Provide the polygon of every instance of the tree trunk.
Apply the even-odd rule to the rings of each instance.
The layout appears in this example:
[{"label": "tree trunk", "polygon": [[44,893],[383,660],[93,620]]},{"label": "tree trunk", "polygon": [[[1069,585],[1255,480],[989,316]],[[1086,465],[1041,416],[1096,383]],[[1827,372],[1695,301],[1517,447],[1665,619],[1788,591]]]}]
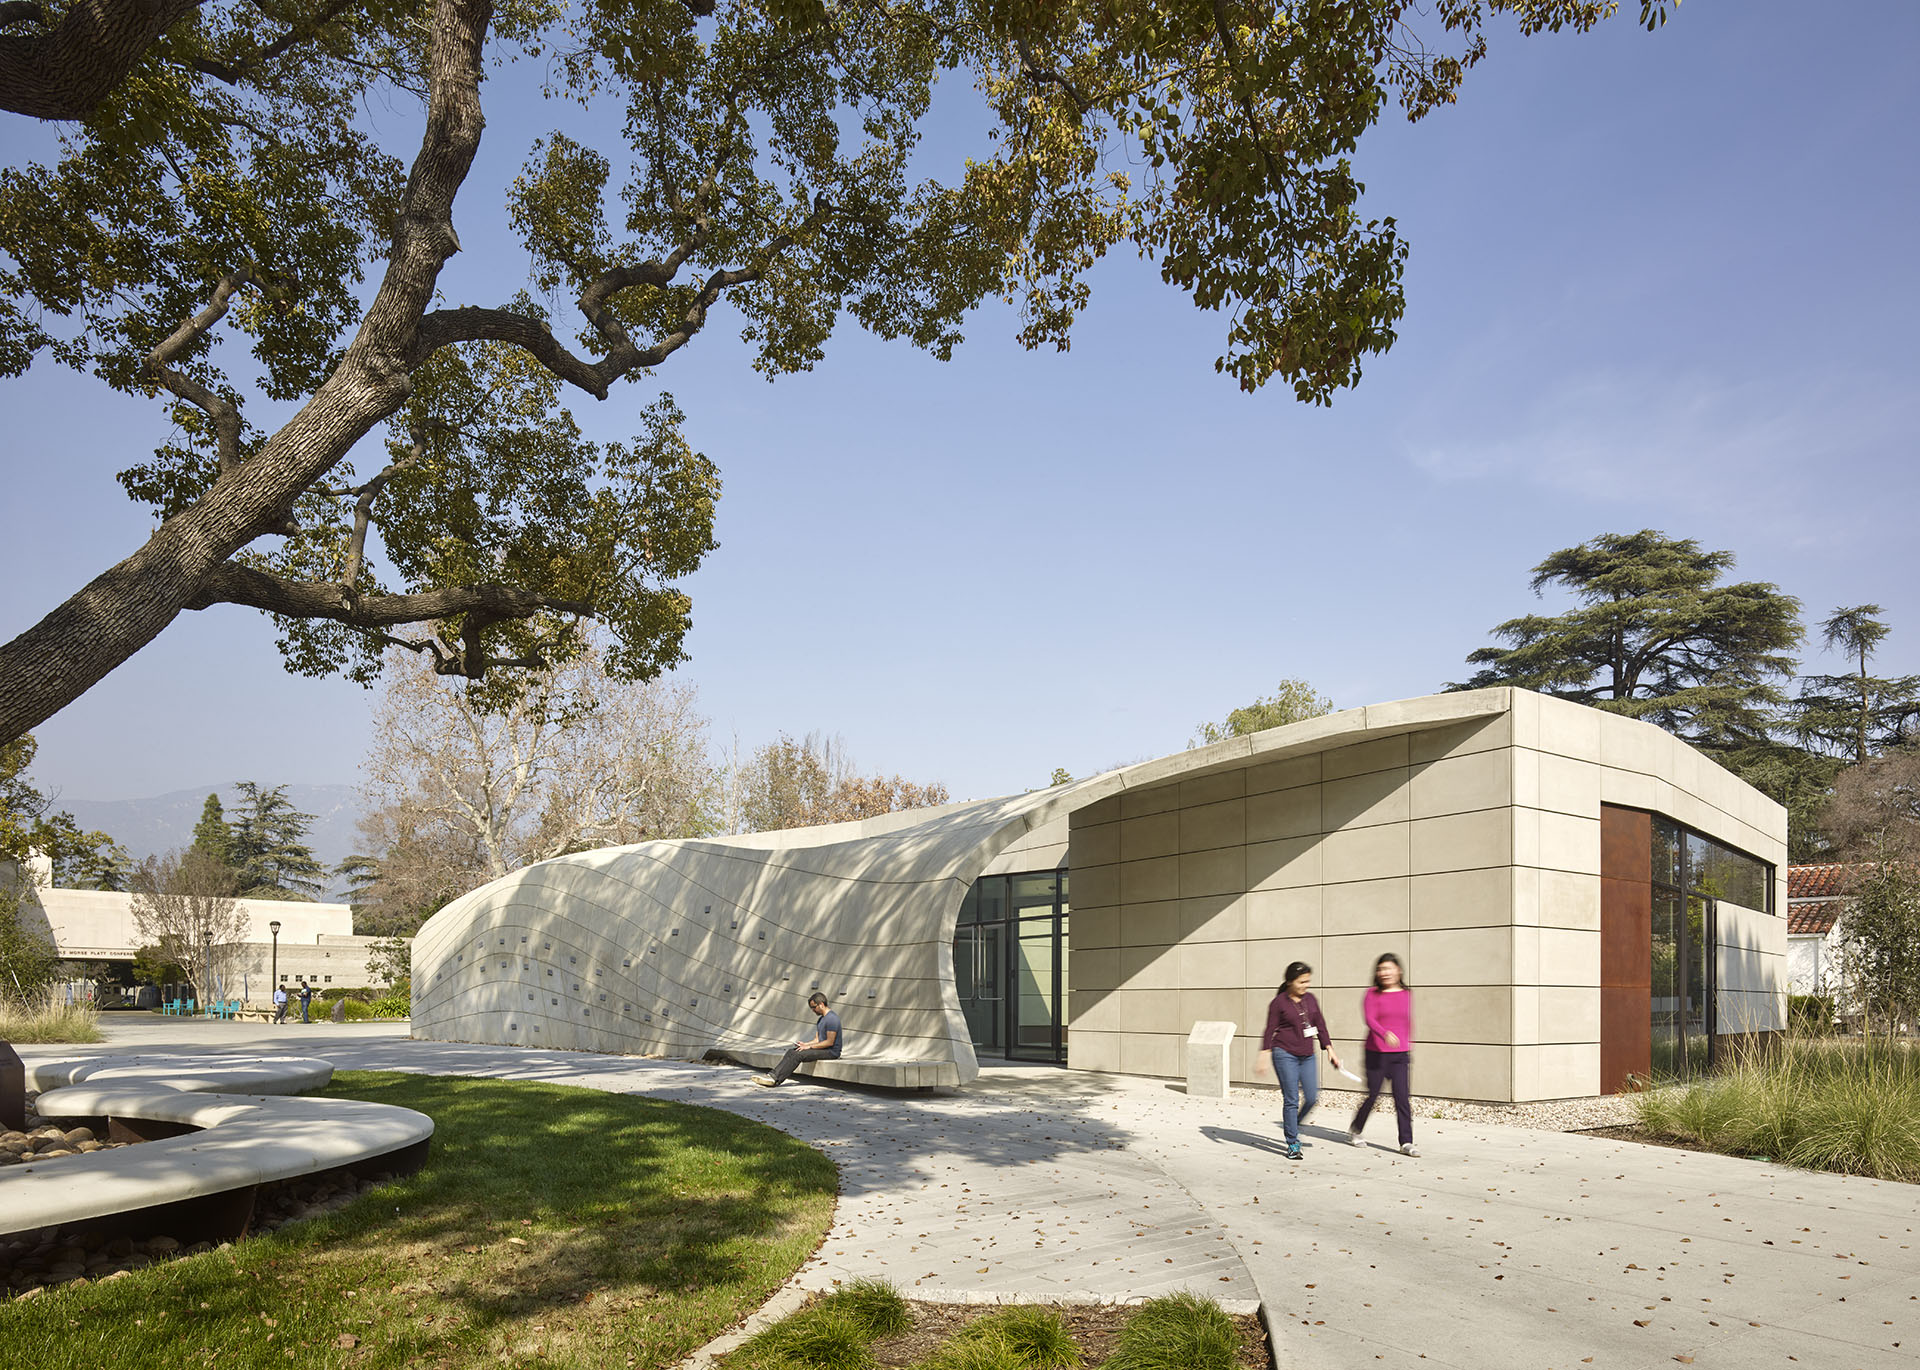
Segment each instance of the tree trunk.
[{"label": "tree trunk", "polygon": [[44,120],[77,120],[86,118],[127,75],[163,33],[197,9],[201,0],[76,0],[51,32],[0,35],[0,109]]}]

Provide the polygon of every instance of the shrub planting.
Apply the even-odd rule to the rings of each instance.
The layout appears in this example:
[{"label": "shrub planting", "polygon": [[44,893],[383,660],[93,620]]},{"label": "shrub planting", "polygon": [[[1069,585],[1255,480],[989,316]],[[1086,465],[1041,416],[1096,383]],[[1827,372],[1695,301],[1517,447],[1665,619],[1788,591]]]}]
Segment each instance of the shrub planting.
[{"label": "shrub planting", "polygon": [[1650,1132],[1689,1141],[1718,1152],[1766,1158],[1796,1166],[1920,1183],[1920,1044],[1886,1039],[1852,1039],[1794,1034],[1776,1049],[1741,1051],[1727,1068],[1712,1077],[1684,1086],[1650,1092],[1638,1097],[1639,1122]]}]

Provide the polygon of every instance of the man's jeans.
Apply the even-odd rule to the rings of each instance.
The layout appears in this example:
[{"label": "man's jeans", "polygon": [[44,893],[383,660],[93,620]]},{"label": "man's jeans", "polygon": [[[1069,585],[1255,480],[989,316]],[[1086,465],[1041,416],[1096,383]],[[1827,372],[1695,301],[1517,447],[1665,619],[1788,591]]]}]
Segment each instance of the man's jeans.
[{"label": "man's jeans", "polygon": [[833,1048],[803,1048],[796,1046],[788,1049],[784,1056],[771,1073],[771,1077],[775,1084],[783,1083],[800,1063],[834,1058]]},{"label": "man's jeans", "polygon": [[1299,1124],[1316,1105],[1318,1096],[1317,1069],[1317,1054],[1301,1058],[1277,1046],[1271,1050],[1272,1065],[1283,1097],[1283,1125],[1285,1142],[1290,1149],[1299,1145]]},{"label": "man's jeans", "polygon": [[288,1007],[286,1001],[282,1001],[275,1005],[275,1023],[278,1024],[284,1023]]}]

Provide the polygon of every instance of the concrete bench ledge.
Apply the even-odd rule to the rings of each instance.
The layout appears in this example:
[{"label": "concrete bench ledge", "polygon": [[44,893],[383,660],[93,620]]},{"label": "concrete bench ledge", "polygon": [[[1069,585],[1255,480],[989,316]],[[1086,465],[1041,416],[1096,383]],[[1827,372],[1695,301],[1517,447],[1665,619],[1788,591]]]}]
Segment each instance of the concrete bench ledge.
[{"label": "concrete bench ledge", "polygon": [[[850,1055],[836,1060],[825,1060],[801,1064],[794,1073],[818,1079],[892,1088],[957,1087],[961,1083],[957,1064],[953,1062],[900,1060]],[[752,1048],[728,1047],[725,1054],[744,1064],[769,1071],[784,1055],[786,1048]]]},{"label": "concrete bench ledge", "polygon": [[73,1223],[244,1190],[250,1215],[252,1190],[257,1185],[390,1157],[395,1172],[417,1168],[435,1126],[430,1118],[413,1110],[363,1101],[194,1093],[159,1087],[76,1085],[49,1091],[36,1102],[41,1116],[57,1120],[109,1119],[137,1131],[142,1123],[202,1129],[137,1145],[0,1169],[0,1226],[10,1233]]},{"label": "concrete bench ledge", "polygon": [[236,1238],[247,1230],[258,1185],[348,1166],[410,1171],[422,1164],[435,1124],[417,1111],[361,1101],[285,1096],[329,1084],[334,1068],[324,1060],[303,1057],[100,1056],[43,1063],[26,1071],[28,1087],[42,1091],[34,1106],[42,1117],[62,1123],[105,1126],[114,1138],[143,1144],[0,1168],[0,1235],[117,1217],[177,1218],[194,1228]]},{"label": "concrete bench ledge", "polygon": [[222,1058],[217,1056],[161,1055],[110,1056],[45,1063],[27,1069],[26,1087],[41,1092],[84,1083],[155,1087],[188,1092],[218,1092],[254,1095],[287,1095],[323,1087],[331,1081],[334,1067],[323,1059],[292,1056]]}]

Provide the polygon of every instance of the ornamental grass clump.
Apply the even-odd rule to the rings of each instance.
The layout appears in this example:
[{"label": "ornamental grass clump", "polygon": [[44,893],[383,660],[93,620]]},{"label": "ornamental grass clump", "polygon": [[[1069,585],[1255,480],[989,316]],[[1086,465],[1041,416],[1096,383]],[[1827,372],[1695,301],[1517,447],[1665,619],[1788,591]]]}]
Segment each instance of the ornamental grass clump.
[{"label": "ornamental grass clump", "polygon": [[995,1328],[980,1330],[980,1324],[976,1324],[955,1337],[920,1365],[916,1370],[1027,1370],[1025,1364],[1002,1330]]},{"label": "ornamental grass clump", "polygon": [[980,1319],[966,1327],[928,1363],[930,1370],[1048,1370],[1072,1370],[1083,1362],[1081,1351],[1060,1315],[1050,1308],[1019,1305]]},{"label": "ornamental grass clump", "polygon": [[872,1341],[906,1332],[912,1327],[912,1315],[898,1291],[882,1280],[860,1279],[750,1338],[728,1361],[730,1366],[754,1370],[870,1370],[874,1363],[870,1348]]},{"label": "ornamental grass clump", "polygon": [[1640,1124],[1652,1133],[1686,1140],[1723,1153],[1769,1158],[1796,1166],[1920,1183],[1920,1044],[1887,1039],[1845,1039],[1795,1034],[1773,1049],[1739,1050],[1721,1072],[1690,1084],[1650,1092],[1639,1099]]},{"label": "ornamental grass clump", "polygon": [[1234,1370],[1242,1350],[1240,1332],[1216,1302],[1185,1292],[1151,1300],[1142,1306],[1122,1330],[1114,1353],[1104,1364],[1104,1370]]},{"label": "ornamental grass clump", "polygon": [[820,1301],[819,1309],[843,1312],[853,1319],[868,1339],[900,1335],[911,1328],[913,1320],[905,1300],[890,1283],[874,1279],[859,1279]]},{"label": "ornamental grass clump", "polygon": [[18,1044],[97,1043],[105,1040],[98,1026],[99,1013],[95,1005],[89,1002],[67,1002],[62,992],[54,990],[23,1002],[0,996],[0,1040]]}]

